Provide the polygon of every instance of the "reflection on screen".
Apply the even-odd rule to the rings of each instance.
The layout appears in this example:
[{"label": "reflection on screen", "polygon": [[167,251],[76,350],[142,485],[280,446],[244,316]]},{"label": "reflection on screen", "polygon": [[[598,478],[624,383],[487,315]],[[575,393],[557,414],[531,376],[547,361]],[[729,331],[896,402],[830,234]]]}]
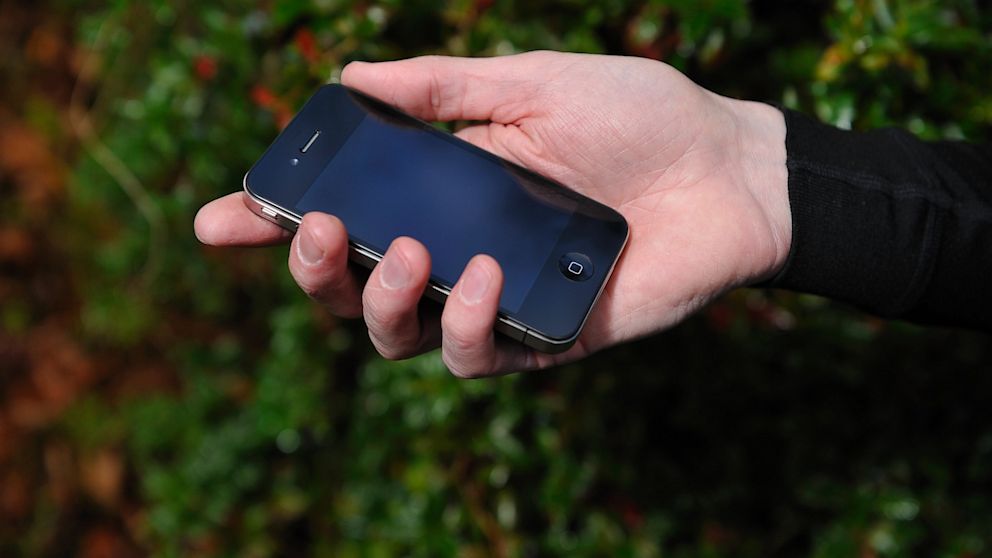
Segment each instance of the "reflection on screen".
[{"label": "reflection on screen", "polygon": [[352,236],[381,254],[397,236],[409,236],[423,243],[432,256],[432,275],[437,282],[452,286],[471,257],[480,253],[490,254],[500,263],[505,279],[500,308],[510,313],[518,310],[570,219],[571,212],[538,200],[518,182],[519,178],[498,162],[481,157],[442,138],[415,128],[399,126],[368,114],[297,204],[298,213],[318,210],[336,215],[342,220]]}]

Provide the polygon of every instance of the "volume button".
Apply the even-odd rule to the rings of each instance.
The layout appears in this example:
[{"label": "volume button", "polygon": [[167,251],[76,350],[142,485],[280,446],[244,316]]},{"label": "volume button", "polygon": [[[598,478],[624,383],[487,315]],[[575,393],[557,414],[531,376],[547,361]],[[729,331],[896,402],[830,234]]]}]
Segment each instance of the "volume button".
[{"label": "volume button", "polygon": [[269,218],[274,221],[278,221],[278,217],[279,217],[278,213],[274,210],[266,206],[261,206],[261,213],[265,216]]}]

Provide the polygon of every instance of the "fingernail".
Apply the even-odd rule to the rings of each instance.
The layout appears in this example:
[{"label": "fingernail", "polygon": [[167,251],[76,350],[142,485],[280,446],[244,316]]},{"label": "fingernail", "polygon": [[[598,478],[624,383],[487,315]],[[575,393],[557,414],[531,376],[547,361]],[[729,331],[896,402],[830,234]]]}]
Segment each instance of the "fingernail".
[{"label": "fingernail", "polygon": [[403,288],[409,283],[411,276],[410,270],[404,258],[397,254],[391,254],[384,258],[381,264],[382,268],[380,275],[380,282],[383,287],[392,290],[397,290]]},{"label": "fingernail", "polygon": [[463,301],[468,304],[476,304],[481,301],[489,289],[492,277],[486,268],[482,265],[470,265],[462,277],[459,292]]},{"label": "fingernail", "polygon": [[300,238],[298,244],[298,254],[303,263],[309,266],[317,265],[323,257],[324,253],[316,240],[307,229],[300,231]]}]

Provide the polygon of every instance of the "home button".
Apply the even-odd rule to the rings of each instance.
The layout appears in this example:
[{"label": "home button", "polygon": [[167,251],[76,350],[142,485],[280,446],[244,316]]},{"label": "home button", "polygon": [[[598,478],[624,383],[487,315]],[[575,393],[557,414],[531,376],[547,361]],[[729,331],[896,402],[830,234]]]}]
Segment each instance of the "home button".
[{"label": "home button", "polygon": [[584,281],[590,278],[593,274],[594,270],[592,262],[586,255],[576,252],[570,252],[563,255],[559,260],[559,268],[562,274],[567,278],[573,281]]}]

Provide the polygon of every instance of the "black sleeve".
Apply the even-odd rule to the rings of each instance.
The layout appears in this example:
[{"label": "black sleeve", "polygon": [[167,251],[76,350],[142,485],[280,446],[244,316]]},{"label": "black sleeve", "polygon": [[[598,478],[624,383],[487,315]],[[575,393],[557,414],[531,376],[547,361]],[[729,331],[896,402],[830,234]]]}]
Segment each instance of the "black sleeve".
[{"label": "black sleeve", "polygon": [[900,129],[884,129],[863,133],[844,131],[815,121],[799,113],[785,109],[788,185],[793,225],[792,247],[786,265],[768,286],[822,295],[852,304],[877,315],[937,325],[950,325],[992,330],[992,146],[956,142],[924,142]]}]

